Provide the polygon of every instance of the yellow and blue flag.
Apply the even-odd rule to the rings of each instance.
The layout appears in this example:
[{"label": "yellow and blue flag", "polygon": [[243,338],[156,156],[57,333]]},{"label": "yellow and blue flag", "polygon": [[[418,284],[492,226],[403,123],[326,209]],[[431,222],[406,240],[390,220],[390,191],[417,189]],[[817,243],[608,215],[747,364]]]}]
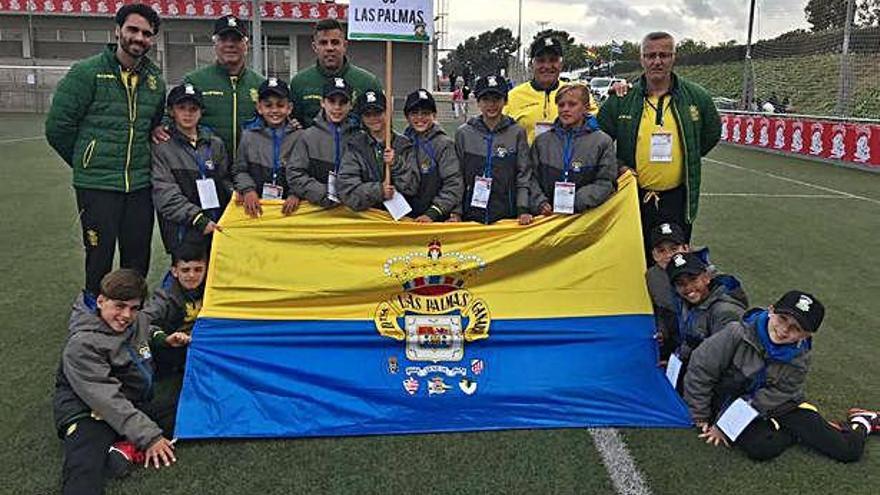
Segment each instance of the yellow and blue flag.
[{"label": "yellow and blue flag", "polygon": [[220,221],[224,231],[215,236],[204,304],[192,335],[178,415],[177,434],[182,438],[323,436],[593,426],[689,427],[688,411],[658,367],[652,310],[644,279],[644,263],[635,180],[622,177],[619,191],[600,207],[580,215],[541,217],[528,227],[507,220],[492,225],[395,223],[382,211],[356,213],[343,208],[323,209],[304,204],[293,216],[282,216],[280,202],[264,202],[262,218],[248,218],[240,207],[231,204]]}]

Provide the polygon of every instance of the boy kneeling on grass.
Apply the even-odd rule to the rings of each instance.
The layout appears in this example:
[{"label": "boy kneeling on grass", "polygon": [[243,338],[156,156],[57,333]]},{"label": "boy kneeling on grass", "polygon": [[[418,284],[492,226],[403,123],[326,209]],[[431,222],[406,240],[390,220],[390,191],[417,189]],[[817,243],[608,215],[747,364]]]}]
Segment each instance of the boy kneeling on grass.
[{"label": "boy kneeling on grass", "polygon": [[153,365],[150,347],[150,326],[148,316],[139,312],[147,292],[146,282],[138,272],[128,269],[120,269],[106,275],[102,280],[96,304],[92,305],[81,296],[75,303],[69,324],[69,332],[56,376],[56,386],[53,405],[56,428],[64,443],[63,494],[101,494],[106,478],[125,475],[131,463],[143,463],[158,468],[162,465],[169,466],[176,461],[171,436],[176,408],[176,403],[161,404],[152,402]]},{"label": "boy kneeling on grass", "polygon": [[539,187],[533,187],[531,204],[536,212],[544,215],[580,213],[603,204],[616,190],[617,168],[613,140],[605,133],[600,130],[596,118],[589,113],[590,95],[588,87],[583,84],[570,84],[559,88],[555,100],[558,110],[558,116],[551,129],[536,137],[530,151],[530,162]]},{"label": "boy kneeling on grass", "polygon": [[181,246],[172,253],[172,264],[169,276],[165,278],[162,285],[154,291],[142,310],[149,316],[152,327],[151,340],[154,351],[154,360],[158,376],[182,374],[186,359],[186,347],[191,340],[192,329],[202,305],[208,262],[207,251],[202,244],[189,243]]},{"label": "boy kneeling on grass", "polygon": [[258,90],[257,117],[245,124],[238,148],[238,155],[232,168],[234,185],[247,214],[253,218],[262,215],[261,200],[276,199],[285,199],[282,209],[282,214],[289,215],[296,209],[300,200],[291,190],[287,181],[287,170],[290,165],[288,158],[301,133],[288,119],[292,111],[289,88],[285,82],[276,78],[269,78],[261,84]]},{"label": "boy kneeling on grass", "polygon": [[824,318],[824,306],[811,294],[795,290],[788,292],[767,309],[756,308],[747,312],[740,321],[730,324],[722,331],[705,340],[693,353],[684,382],[684,396],[696,425],[701,431],[699,437],[715,445],[728,444],[728,438],[749,457],[756,460],[768,460],[776,457],[790,446],[799,443],[841,462],[854,462],[861,458],[867,436],[880,430],[880,416],[878,412],[855,408],[850,409],[846,423],[836,424],[826,421],[812,404],[805,402],[805,381],[809,366],[813,336]]}]

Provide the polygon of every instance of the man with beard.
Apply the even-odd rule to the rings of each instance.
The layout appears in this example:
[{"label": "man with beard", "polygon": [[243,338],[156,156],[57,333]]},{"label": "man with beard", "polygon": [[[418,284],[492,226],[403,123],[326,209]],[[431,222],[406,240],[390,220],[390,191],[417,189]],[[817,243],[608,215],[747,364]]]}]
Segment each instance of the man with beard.
[{"label": "man with beard", "polygon": [[[528,143],[533,143],[536,137],[546,131],[552,129],[558,114],[558,110],[555,102],[557,90],[565,83],[559,79],[563,64],[563,45],[557,38],[547,35],[536,38],[530,48],[533,75],[532,79],[513,88],[508,95],[508,102],[503,111],[526,130]],[[592,95],[588,95],[589,101],[588,110],[590,114],[595,115],[598,109]]]},{"label": "man with beard", "polygon": [[56,90],[45,126],[46,140],[73,170],[73,179],[85,250],[85,296],[91,301],[98,295],[102,277],[112,269],[117,242],[120,254],[120,267],[134,269],[146,276],[149,267],[151,242],[154,219],[151,192],[150,133],[164,115],[165,87],[160,70],[146,55],[152,46],[161,21],[157,13],[144,3],[121,6],[115,15],[117,44],[109,44],[103,52],[73,65]]},{"label": "man with beard", "polygon": [[598,116],[601,129],[616,140],[618,161],[621,173],[632,169],[637,176],[639,190],[641,217],[645,242],[645,252],[650,253],[650,229],[655,225],[665,222],[675,223],[683,227],[685,244],[690,241],[693,222],[696,216],[700,192],[701,160],[720,140],[720,119],[714,104],[709,95],[702,87],[676,75],[673,71],[675,59],[675,40],[669,33],[653,32],[645,36],[641,44],[641,63],[645,72],[630,90],[621,85],[610,93]]},{"label": "man with beard", "polygon": [[[258,89],[265,78],[245,66],[248,46],[248,33],[244,22],[231,14],[216,19],[212,36],[216,60],[214,64],[193,71],[184,76],[184,82],[191,84],[203,93],[203,111],[200,124],[211,128],[224,142],[228,157],[228,163],[232,163],[237,155],[237,147],[240,140],[242,125],[254,117]],[[169,139],[170,135],[164,127],[158,127],[154,132],[154,142],[163,142]]]},{"label": "man with beard", "polygon": [[346,55],[348,43],[346,39],[344,27],[336,20],[329,19],[317,22],[313,36],[312,47],[318,58],[315,66],[299,72],[290,82],[291,98],[294,105],[294,117],[305,127],[310,127],[314,122],[316,115],[320,112],[323,88],[338,78],[343,78],[352,88],[352,102],[360,94],[368,90],[382,92],[382,84],[375,75],[364,69],[350,63]]}]

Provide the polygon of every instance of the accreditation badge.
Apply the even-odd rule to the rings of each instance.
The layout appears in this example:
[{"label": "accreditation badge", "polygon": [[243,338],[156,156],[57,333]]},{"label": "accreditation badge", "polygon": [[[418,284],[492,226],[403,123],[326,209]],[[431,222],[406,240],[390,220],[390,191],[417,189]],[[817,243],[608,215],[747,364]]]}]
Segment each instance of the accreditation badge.
[{"label": "accreditation badge", "polygon": [[672,133],[659,131],[657,132],[653,132],[651,136],[650,159],[651,162],[669,163],[672,162],[673,140]]},{"label": "accreditation badge", "polygon": [[555,182],[554,189],[553,212],[561,214],[574,214],[575,195],[576,185],[571,182]]},{"label": "accreditation badge", "polygon": [[488,177],[476,176],[475,180],[471,204],[472,207],[486,209],[488,205],[493,179]]},{"label": "accreditation badge", "polygon": [[262,190],[262,199],[281,199],[283,192],[283,187],[270,183],[264,183]]},{"label": "accreditation badge", "polygon": [[328,173],[327,190],[327,198],[334,202],[339,203],[340,201],[337,194],[337,176],[336,172],[332,171]]},{"label": "accreditation badge", "polygon": [[213,178],[205,178],[196,180],[197,189],[201,207],[204,210],[219,208],[220,204],[215,183]]}]

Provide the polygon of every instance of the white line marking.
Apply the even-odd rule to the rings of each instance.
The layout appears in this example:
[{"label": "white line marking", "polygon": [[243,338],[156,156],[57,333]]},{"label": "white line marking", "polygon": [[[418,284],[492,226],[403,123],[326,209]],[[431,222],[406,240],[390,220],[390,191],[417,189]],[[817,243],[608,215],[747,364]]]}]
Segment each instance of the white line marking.
[{"label": "white line marking", "polygon": [[31,137],[19,138],[0,140],[0,144],[8,144],[20,142],[33,141],[37,140],[44,139],[44,136],[33,136]]},{"label": "white line marking", "polygon": [[818,190],[868,202],[875,204],[880,205],[880,200],[875,199],[846,192],[787,177],[771,173],[740,166],[727,162],[709,158],[704,158],[704,160],[719,164],[731,168],[750,172],[788,182],[811,188]]},{"label": "white line marking", "polygon": [[652,493],[630,454],[623,440],[615,428],[587,428],[602,459],[616,492],[620,495],[648,495]]},{"label": "white line marking", "polygon": [[812,199],[840,199],[845,200],[858,199],[847,196],[839,195],[811,194],[784,194],[750,193],[701,193],[700,197],[743,197],[766,198],[792,198],[801,199],[805,198]]}]

